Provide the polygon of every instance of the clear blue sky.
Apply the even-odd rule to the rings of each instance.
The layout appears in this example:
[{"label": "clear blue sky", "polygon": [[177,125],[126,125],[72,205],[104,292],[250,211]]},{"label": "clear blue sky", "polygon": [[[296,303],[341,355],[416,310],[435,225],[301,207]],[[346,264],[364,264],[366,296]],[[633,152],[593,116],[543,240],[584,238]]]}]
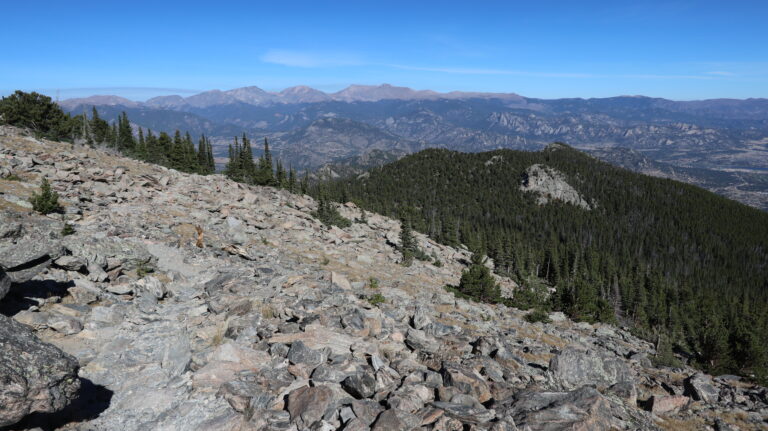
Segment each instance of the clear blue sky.
[{"label": "clear blue sky", "polygon": [[138,100],[161,94],[188,94],[210,89],[228,89],[252,84],[271,91],[301,84],[332,92],[353,83],[366,84],[390,83],[420,89],[513,92],[532,97],[600,97],[634,94],[681,99],[768,97],[768,1],[503,1],[462,2],[410,0],[406,2],[338,1],[201,2],[187,1],[25,1],[3,1],[0,33],[0,95],[16,89],[35,90],[64,98],[96,94],[116,94]]}]

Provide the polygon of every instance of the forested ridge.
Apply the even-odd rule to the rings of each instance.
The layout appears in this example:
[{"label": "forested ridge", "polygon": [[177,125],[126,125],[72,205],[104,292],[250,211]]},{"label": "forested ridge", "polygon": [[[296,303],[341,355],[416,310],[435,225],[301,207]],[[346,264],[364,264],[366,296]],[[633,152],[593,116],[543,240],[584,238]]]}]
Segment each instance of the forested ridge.
[{"label": "forested ridge", "polygon": [[[560,310],[579,320],[616,322],[632,326],[636,332],[658,343],[658,360],[672,364],[680,358],[688,359],[714,373],[738,373],[766,381],[766,343],[768,335],[768,214],[684,183],[645,176],[608,165],[567,146],[553,145],[538,153],[507,150],[469,154],[437,149],[423,151],[355,178],[324,183],[320,188],[337,200],[353,200],[365,209],[408,220],[414,227],[441,242],[454,245],[463,244],[494,259],[497,273],[509,275],[521,282],[526,289],[518,295],[518,306]],[[535,195],[520,191],[521,176],[529,166],[540,163],[560,171],[594,208],[589,210],[558,201],[538,206]],[[557,289],[551,296],[544,293],[549,285]]]}]

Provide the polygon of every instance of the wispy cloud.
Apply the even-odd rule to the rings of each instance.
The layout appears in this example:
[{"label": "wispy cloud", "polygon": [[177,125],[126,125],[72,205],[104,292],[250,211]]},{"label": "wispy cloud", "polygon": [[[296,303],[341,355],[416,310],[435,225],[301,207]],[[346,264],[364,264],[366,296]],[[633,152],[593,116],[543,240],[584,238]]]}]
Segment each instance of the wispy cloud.
[{"label": "wispy cloud", "polygon": [[713,79],[717,76],[730,76],[724,74],[727,72],[715,73],[710,73],[711,76],[700,75],[650,74],[606,74],[584,73],[556,72],[545,72],[508,69],[463,68],[441,67],[428,67],[391,64],[385,66],[406,70],[422,71],[455,74],[486,75],[504,75],[517,76],[540,77],[567,78],[622,78],[645,79]]},{"label": "wispy cloud", "polygon": [[347,66],[363,65],[364,63],[360,58],[352,54],[336,52],[311,52],[273,49],[268,51],[259,58],[264,62],[288,66],[309,68],[318,67],[324,67]]},{"label": "wispy cloud", "polygon": [[48,88],[41,88],[29,89],[33,91],[41,92],[46,94],[59,92],[63,95],[74,93],[101,94],[126,93],[144,93],[148,92],[153,93],[195,94],[200,92],[200,90],[194,89],[178,88],[156,87],[109,86],[108,86],[104,87],[70,87]]},{"label": "wispy cloud", "polygon": [[433,67],[413,66],[397,64],[387,64],[386,66],[399,69],[408,70],[434,72],[456,74],[483,75],[506,75],[529,76],[552,77],[587,78],[595,77],[597,75],[582,73],[560,73],[538,72],[504,69],[482,68],[465,68],[443,67]]},{"label": "wispy cloud", "polygon": [[707,80],[716,79],[716,76],[693,75],[671,74],[619,74],[617,75],[604,75],[598,76],[607,78],[614,77],[620,78],[643,79],[672,80],[676,79],[689,80]]},{"label": "wispy cloud", "polygon": [[337,52],[316,52],[272,49],[266,52],[259,58],[264,62],[294,67],[313,68],[351,66],[367,66],[382,67],[403,70],[439,73],[469,75],[500,75],[549,78],[600,79],[619,78],[657,80],[709,80],[727,77],[736,75],[730,72],[718,71],[706,72],[698,74],[611,74],[597,73],[536,71],[500,68],[452,67],[415,65],[392,63],[380,63],[363,60],[362,57],[353,54]]}]

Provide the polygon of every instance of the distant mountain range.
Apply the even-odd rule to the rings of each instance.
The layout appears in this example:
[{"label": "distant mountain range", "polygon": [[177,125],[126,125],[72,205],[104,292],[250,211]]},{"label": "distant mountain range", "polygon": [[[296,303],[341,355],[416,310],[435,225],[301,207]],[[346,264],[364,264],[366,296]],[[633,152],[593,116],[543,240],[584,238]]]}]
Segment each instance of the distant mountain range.
[{"label": "distant mountain range", "polygon": [[[662,175],[691,182],[751,204],[768,201],[768,191],[763,180],[768,173],[768,99],[679,101],[639,96],[586,99],[536,99],[509,93],[434,92],[384,84],[378,86],[354,85],[335,93],[327,93],[305,86],[292,87],[278,92],[269,92],[253,86],[224,91],[213,90],[190,96],[164,96],[138,102],[115,96],[96,96],[59,102],[67,111],[79,113],[96,106],[103,118],[114,118],[123,110],[136,125],[158,131],[179,129],[212,136],[218,157],[226,156],[226,144],[236,135],[246,133],[255,138],[268,137],[277,156],[296,168],[314,170],[342,159],[350,160],[373,151],[389,152],[397,156],[431,147],[476,152],[505,148],[537,150],[554,141],[560,141],[584,150],[611,150],[594,153],[606,160],[617,163],[615,155],[609,153],[617,148],[630,150],[652,162],[670,166],[677,176]],[[702,173],[681,175],[686,169],[703,169],[728,175],[702,175],[711,180],[695,181]],[[638,164],[621,165],[642,172]]]},{"label": "distant mountain range", "polygon": [[186,98],[176,95],[155,97],[144,102],[137,102],[117,96],[96,95],[85,98],[66,99],[60,103],[64,108],[71,109],[80,105],[104,105],[143,106],[162,109],[203,108],[220,105],[244,103],[249,105],[266,106],[281,104],[311,103],[332,101],[353,102],[374,102],[382,100],[424,100],[480,98],[494,98],[506,100],[524,100],[524,98],[514,93],[483,93],[459,92],[441,93],[429,90],[417,90],[384,84],[379,86],[367,85],[352,85],[336,93],[327,93],[305,86],[294,86],[278,92],[268,92],[256,86],[238,88],[226,91],[216,90],[206,91]]}]

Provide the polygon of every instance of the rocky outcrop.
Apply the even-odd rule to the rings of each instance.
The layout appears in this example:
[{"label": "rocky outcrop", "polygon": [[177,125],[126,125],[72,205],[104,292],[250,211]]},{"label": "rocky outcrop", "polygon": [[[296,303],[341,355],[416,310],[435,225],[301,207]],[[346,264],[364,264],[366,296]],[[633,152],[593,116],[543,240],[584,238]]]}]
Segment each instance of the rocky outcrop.
[{"label": "rocky outcrop", "polygon": [[[498,304],[481,304],[454,297],[443,286],[456,283],[469,259],[469,251],[442,246],[415,232],[420,248],[440,258],[441,268],[420,260],[405,269],[395,246],[400,223],[376,214],[347,228],[327,228],[309,214],[317,207],[311,198],[269,188],[243,186],[219,176],[186,175],[86,148],[16,137],[11,133],[0,137],[0,164],[31,179],[27,189],[0,179],[0,202],[23,227],[36,216],[10,202],[22,201],[44,174],[69,208],[66,217],[76,232],[63,238],[54,229],[52,239],[63,246],[62,254],[3,299],[15,321],[34,327],[37,336],[74,356],[80,364],[79,377],[112,394],[95,414],[78,420],[80,429],[165,430],[460,430],[495,431],[581,429],[653,430],[685,425],[757,427],[768,418],[764,387],[719,378],[709,381],[720,395],[712,398],[699,377],[684,382],[697,371],[687,367],[676,370],[654,368],[649,360],[654,346],[617,327],[573,322],[555,313],[551,323],[527,323],[524,312]],[[337,208],[348,219],[358,218],[361,211],[350,203]],[[60,381],[53,369],[45,371],[53,383]]]},{"label": "rocky outcrop", "polygon": [[534,164],[527,169],[523,174],[521,180],[520,190],[526,192],[530,192],[537,195],[536,201],[540,205],[544,205],[554,200],[571,204],[584,209],[591,209],[591,205],[567,182],[564,174],[552,168],[538,164]]},{"label": "rocky outcrop", "polygon": [[0,314],[0,427],[13,424],[32,412],[55,412],[64,408],[75,398],[80,382],[77,376],[78,363],[76,359],[53,346],[38,340],[29,328]]}]

